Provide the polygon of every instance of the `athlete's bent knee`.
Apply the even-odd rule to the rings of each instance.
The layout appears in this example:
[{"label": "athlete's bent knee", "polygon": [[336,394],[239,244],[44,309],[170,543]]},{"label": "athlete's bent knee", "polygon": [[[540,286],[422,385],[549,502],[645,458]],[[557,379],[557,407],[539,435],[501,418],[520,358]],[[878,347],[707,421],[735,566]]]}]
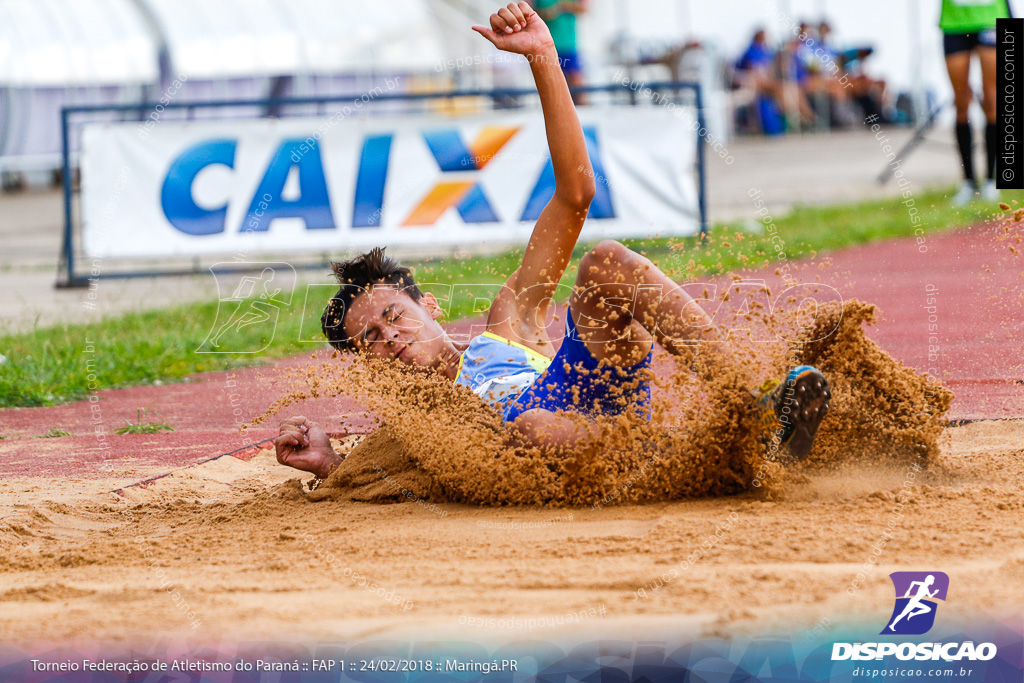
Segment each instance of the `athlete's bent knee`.
[{"label": "athlete's bent knee", "polygon": [[602,271],[616,271],[627,265],[639,255],[634,252],[618,241],[612,240],[603,240],[585,254],[580,264],[580,274],[586,276],[596,271],[594,269]]}]

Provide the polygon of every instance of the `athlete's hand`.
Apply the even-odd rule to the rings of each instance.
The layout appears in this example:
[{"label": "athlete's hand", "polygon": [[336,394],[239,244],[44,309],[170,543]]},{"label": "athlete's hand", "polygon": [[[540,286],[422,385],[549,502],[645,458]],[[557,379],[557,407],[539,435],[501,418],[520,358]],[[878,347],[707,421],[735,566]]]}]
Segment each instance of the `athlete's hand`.
[{"label": "athlete's hand", "polygon": [[320,478],[326,478],[335,467],[344,459],[334,451],[329,438],[322,426],[302,416],[296,416],[281,422],[279,435],[275,440],[277,460],[281,464],[312,473]]},{"label": "athlete's hand", "polygon": [[546,56],[554,54],[554,44],[549,30],[539,16],[527,2],[509,3],[490,17],[490,28],[476,24],[472,28],[501,50],[527,56]]}]

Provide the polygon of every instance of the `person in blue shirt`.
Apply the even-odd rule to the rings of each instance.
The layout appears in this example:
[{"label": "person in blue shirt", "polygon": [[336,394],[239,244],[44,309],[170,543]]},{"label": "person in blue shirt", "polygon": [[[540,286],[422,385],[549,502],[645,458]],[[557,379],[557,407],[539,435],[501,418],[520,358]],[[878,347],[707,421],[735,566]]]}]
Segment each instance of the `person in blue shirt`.
[{"label": "person in blue shirt", "polygon": [[775,50],[768,45],[766,30],[758,28],[753,35],[750,43],[735,65],[736,70],[742,72],[757,72],[770,70],[774,60]]}]

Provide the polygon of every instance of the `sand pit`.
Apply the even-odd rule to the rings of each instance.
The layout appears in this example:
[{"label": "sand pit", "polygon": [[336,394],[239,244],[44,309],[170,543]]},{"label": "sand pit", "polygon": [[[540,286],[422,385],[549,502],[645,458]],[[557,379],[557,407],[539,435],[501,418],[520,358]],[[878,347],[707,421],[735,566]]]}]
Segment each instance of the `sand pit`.
[{"label": "sand pit", "polygon": [[[953,395],[933,377],[899,363],[866,336],[865,329],[875,321],[875,307],[855,300],[821,305],[810,323],[794,330],[796,316],[778,311],[759,323],[801,343],[774,346],[730,340],[729,352],[744,361],[726,365],[713,349],[663,357],[662,365],[652,373],[655,387],[651,420],[623,415],[597,422],[602,434],[593,445],[553,455],[516,441],[500,417],[469,391],[428,370],[334,354],[310,364],[304,373],[279,376],[281,396],[256,423],[298,401],[343,393],[361,402],[382,426],[336,470],[317,497],[342,496],[364,501],[386,502],[400,495],[417,500],[498,505],[592,506],[735,494],[753,490],[771,498],[785,487],[786,473],[775,450],[767,458],[758,437],[757,417],[750,391],[764,377],[780,377],[792,365],[811,364],[821,368],[833,386],[832,409],[819,434],[811,460],[826,467],[857,459],[927,467],[938,453],[938,441]],[[326,424],[329,432],[349,425]]]},{"label": "sand pit", "polygon": [[[979,609],[1006,616],[1024,602],[1024,449],[1024,422],[1003,420],[945,429],[935,461],[909,481],[906,506],[896,507],[911,471],[903,464],[856,461],[829,468],[810,467],[792,472],[783,494],[770,501],[751,493],[712,499],[556,509],[540,507],[492,508],[411,499],[401,491],[409,482],[379,480],[401,504],[367,504],[343,495],[313,503],[292,470],[278,466],[269,450],[246,462],[229,458],[205,463],[119,497],[92,491],[68,497],[54,479],[4,481],[0,490],[0,639],[35,649],[49,643],[135,642],[161,636],[320,641],[366,637],[412,637],[427,627],[434,636],[488,641],[528,637],[552,639],[590,633],[699,635],[767,632],[777,627],[798,634],[827,618],[834,624],[885,620],[891,603],[890,570],[933,566],[950,574],[957,591],[944,613],[965,615]],[[878,564],[858,585],[857,576],[881,542]]]},{"label": "sand pit", "polygon": [[[509,452],[494,414],[473,408],[445,382],[405,381],[386,367],[356,364],[311,365],[292,393],[305,396],[337,385],[359,394],[385,426],[359,443],[339,443],[350,455],[325,486],[310,494],[294,470],[279,466],[269,450],[248,459],[219,457],[116,495],[120,474],[80,481],[26,476],[0,483],[0,639],[35,650],[48,644],[145,643],[156,637],[317,642],[358,639],[452,638],[478,642],[606,636],[657,638],[808,632],[827,620],[832,629],[864,623],[876,628],[891,611],[891,570],[932,568],[949,573],[957,594],[943,609],[950,625],[979,611],[1009,618],[1024,604],[1024,421],[988,421],[953,427],[942,422],[952,396],[940,384],[884,355],[862,332],[875,313],[871,307],[851,300],[828,343],[803,345],[795,359],[819,364],[834,381],[836,404],[821,433],[821,448],[802,466],[762,462],[738,394],[714,395],[691,378],[661,388],[686,394],[683,411],[664,410],[650,425],[610,422],[605,448],[553,461],[528,452]],[[50,446],[35,453],[43,461],[68,455]]]}]

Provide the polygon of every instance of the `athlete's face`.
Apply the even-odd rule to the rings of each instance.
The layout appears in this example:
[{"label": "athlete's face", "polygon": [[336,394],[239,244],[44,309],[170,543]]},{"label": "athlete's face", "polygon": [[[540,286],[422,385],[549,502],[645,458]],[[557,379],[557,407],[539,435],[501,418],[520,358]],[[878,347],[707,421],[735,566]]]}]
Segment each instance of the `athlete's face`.
[{"label": "athlete's face", "polygon": [[442,327],[437,321],[442,312],[432,294],[424,294],[419,301],[415,301],[404,291],[384,285],[378,285],[354,298],[344,324],[346,333],[359,351],[372,357],[394,359],[406,364],[427,367],[437,367],[447,346],[447,338]]}]

